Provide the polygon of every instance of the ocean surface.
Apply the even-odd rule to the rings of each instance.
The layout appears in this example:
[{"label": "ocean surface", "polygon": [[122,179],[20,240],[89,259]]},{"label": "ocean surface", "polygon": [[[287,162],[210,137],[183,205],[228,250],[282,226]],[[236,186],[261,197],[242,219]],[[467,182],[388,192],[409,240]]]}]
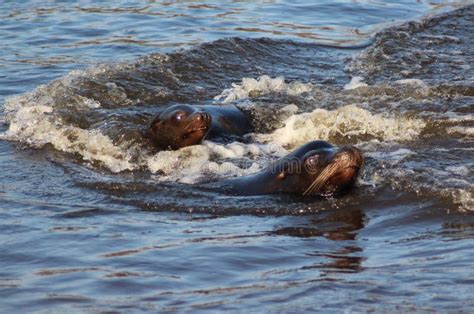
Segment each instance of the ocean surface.
[{"label": "ocean surface", "polygon": [[[474,3],[470,1],[383,1],[379,0],[259,1],[45,1],[0,1],[0,312],[79,313],[196,312],[212,310],[226,312],[474,312]],[[256,172],[297,147],[317,138],[339,145],[355,145],[364,152],[366,162],[355,188],[345,196],[327,198],[282,195],[238,197],[205,187],[207,183]],[[208,141],[176,151],[155,152],[143,142],[142,129],[160,108],[178,104],[234,104],[254,117],[255,132],[240,142],[223,143]]]}]

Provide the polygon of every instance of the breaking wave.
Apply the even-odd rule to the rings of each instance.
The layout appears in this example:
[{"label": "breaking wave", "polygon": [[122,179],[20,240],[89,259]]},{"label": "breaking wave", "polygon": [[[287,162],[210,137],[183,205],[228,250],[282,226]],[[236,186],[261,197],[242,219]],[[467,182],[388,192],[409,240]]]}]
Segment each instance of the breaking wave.
[{"label": "breaking wave", "polygon": [[[337,145],[356,145],[363,149],[370,158],[362,179],[376,186],[387,185],[395,188],[448,198],[466,210],[472,209],[472,141],[474,121],[471,107],[474,94],[473,56],[470,46],[474,39],[472,32],[461,31],[473,25],[473,5],[444,15],[419,22],[412,22],[382,31],[371,46],[362,50],[340,49],[312,44],[266,39],[225,39],[168,54],[151,54],[133,62],[99,66],[83,71],[75,71],[29,93],[8,99],[5,105],[3,118],[8,128],[0,137],[39,148],[49,145],[59,151],[74,155],[79,162],[92,169],[105,167],[112,173],[147,171],[159,182],[197,183],[201,181],[256,172],[297,146],[314,139],[325,139]],[[201,104],[235,104],[253,120],[256,132],[248,136],[245,141],[225,144],[206,141],[201,144],[176,151],[154,152],[143,138],[143,129],[159,108],[178,103]],[[435,153],[441,147],[448,151]]]}]

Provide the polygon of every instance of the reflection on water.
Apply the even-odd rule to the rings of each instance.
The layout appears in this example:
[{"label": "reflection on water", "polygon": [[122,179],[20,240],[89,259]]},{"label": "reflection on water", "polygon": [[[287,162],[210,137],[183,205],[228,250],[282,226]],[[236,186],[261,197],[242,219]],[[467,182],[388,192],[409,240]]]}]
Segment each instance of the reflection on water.
[{"label": "reflection on water", "polygon": [[363,253],[363,249],[357,245],[357,239],[358,231],[364,227],[366,217],[360,209],[349,209],[351,210],[338,211],[326,213],[320,213],[314,216],[308,221],[309,226],[301,227],[285,227],[270,232],[271,235],[298,237],[304,238],[319,237],[323,237],[333,241],[342,241],[345,245],[332,252],[322,252],[318,250],[314,252],[307,253],[307,256],[313,257],[317,260],[323,258],[325,261],[310,265],[301,267],[301,270],[318,269],[323,273],[320,275],[341,272],[358,272],[363,270],[362,263],[364,260]]}]

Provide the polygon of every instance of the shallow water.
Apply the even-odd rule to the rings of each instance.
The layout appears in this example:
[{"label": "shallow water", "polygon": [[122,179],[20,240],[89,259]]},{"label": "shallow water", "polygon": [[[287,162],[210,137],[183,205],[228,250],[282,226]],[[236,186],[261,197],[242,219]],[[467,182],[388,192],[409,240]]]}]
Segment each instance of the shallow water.
[{"label": "shallow water", "polygon": [[[0,120],[0,197],[1,232],[0,285],[0,310],[97,312],[229,310],[304,311],[473,311],[474,282],[472,263],[474,229],[473,174],[473,35],[474,7],[466,2],[384,1],[323,1],[311,6],[304,1],[196,2],[116,1],[98,5],[87,1],[74,2],[9,1],[0,3],[0,100],[3,110]],[[325,139],[336,145],[352,144],[364,151],[366,164],[355,189],[345,196],[330,199],[308,198],[287,195],[234,197],[206,187],[207,181],[256,172],[301,144],[314,139]],[[232,103],[253,116],[256,131],[242,142],[224,143],[208,142],[174,152],[153,152],[143,143],[140,129],[160,107],[176,103],[209,104]]]}]

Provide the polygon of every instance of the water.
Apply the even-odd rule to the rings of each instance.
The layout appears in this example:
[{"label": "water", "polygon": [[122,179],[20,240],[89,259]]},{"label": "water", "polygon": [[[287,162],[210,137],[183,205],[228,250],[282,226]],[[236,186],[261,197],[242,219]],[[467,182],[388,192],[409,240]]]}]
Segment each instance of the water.
[{"label": "water", "polygon": [[[474,7],[465,2],[431,1],[324,1],[309,5],[306,1],[182,2],[129,1],[109,2],[28,1],[0,3],[0,132],[1,206],[0,311],[40,312],[217,311],[397,311],[473,311],[474,275],[472,264],[474,228],[473,208],[473,35]],[[304,198],[290,195],[234,197],[209,188],[207,181],[251,173],[311,139],[325,139],[336,145],[353,144],[365,152],[366,164],[355,189],[347,196],[331,199]],[[225,143],[208,142],[174,152],[154,152],[144,144],[139,131],[160,107],[176,103],[208,104],[233,103],[252,115],[257,132],[243,142]]]}]

